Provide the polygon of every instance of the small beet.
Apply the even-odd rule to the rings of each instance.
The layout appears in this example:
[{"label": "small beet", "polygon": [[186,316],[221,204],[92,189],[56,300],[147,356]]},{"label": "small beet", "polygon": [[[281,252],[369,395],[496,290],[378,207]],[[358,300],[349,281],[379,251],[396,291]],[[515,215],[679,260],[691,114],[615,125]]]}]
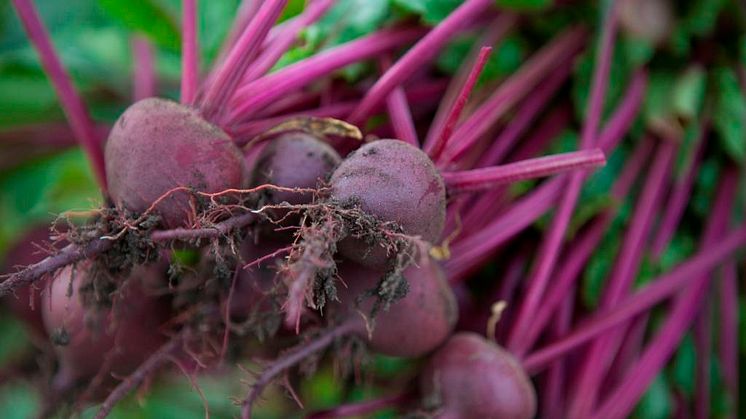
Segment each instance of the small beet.
[{"label": "small beet", "polygon": [[[408,291],[404,297],[393,302],[387,310],[377,313],[374,320],[374,326],[369,341],[370,348],[376,352],[390,356],[413,357],[421,356],[433,350],[443,343],[452,332],[457,320],[458,312],[455,298],[446,280],[444,272],[436,263],[431,261],[420,267],[412,265],[404,271],[403,275],[408,285]],[[376,289],[383,276],[380,271],[375,271],[350,262],[340,263],[339,272],[340,278],[347,284],[349,288],[338,287],[340,301],[345,305],[353,306],[358,297],[370,290]],[[365,299],[358,311],[367,316],[373,307],[375,295]],[[361,318],[358,333],[367,339],[368,335],[365,321]],[[354,312],[347,315],[360,315]]]},{"label": "small beet", "polygon": [[[2,299],[10,311],[23,321],[36,336],[46,338],[46,331],[44,326],[40,304],[42,291],[45,287],[46,280],[34,285],[34,290],[27,286],[15,290],[15,295],[11,295]],[[28,232],[9,249],[4,258],[0,272],[5,273],[15,272],[17,267],[24,267],[38,262],[48,256],[37,246],[49,241],[49,228],[45,226],[34,229]]]},{"label": "small beet", "polygon": [[[161,301],[146,294],[143,284],[155,282],[150,277],[160,273],[147,267],[136,267],[130,276],[118,290],[113,309],[97,309],[84,307],[78,289],[86,279],[88,265],[83,264],[76,267],[67,266],[54,277],[49,294],[42,299],[42,311],[46,329],[52,340],[60,365],[56,380],[62,387],[82,380],[89,379],[99,372],[108,357],[112,357],[105,377],[128,375],[165,341],[165,336],[159,332],[160,327],[167,319],[168,311]],[[103,394],[104,389],[97,389],[96,394]],[[110,379],[107,385],[117,384]]]},{"label": "small beet", "polygon": [[421,376],[421,385],[426,405],[437,404],[439,409],[436,417],[444,419],[475,418],[532,419],[536,413],[536,396],[534,388],[528,376],[519,363],[509,352],[474,333],[467,332],[453,335],[429,360]]},{"label": "small beet", "polygon": [[[168,100],[150,98],[139,101],[128,108],[114,125],[105,146],[105,160],[110,194],[116,206],[138,213],[144,212],[157,200],[173,189],[179,187],[187,187],[202,192],[212,193],[245,186],[247,175],[243,156],[227,134],[218,127],[204,120],[195,110]],[[175,192],[159,203],[154,210],[161,216],[164,225],[171,228],[185,225],[195,209],[188,192]]]},{"label": "small beet", "polygon": [[[343,205],[358,205],[362,210],[383,222],[394,222],[401,228],[404,234],[420,237],[427,242],[434,243],[439,239],[444,227],[445,219],[446,196],[443,179],[430,159],[423,151],[399,140],[379,140],[364,145],[346,158],[333,173],[331,180],[332,191],[331,196],[333,200]],[[346,240],[339,244],[339,251],[344,257],[370,267],[380,267],[386,260],[385,251],[382,247],[371,249],[369,244],[358,240]]]},{"label": "small beet", "polygon": [[[259,156],[251,178],[251,186],[258,186],[264,184],[271,184],[288,188],[316,188],[320,182],[326,180],[341,160],[339,154],[329,145],[312,135],[302,132],[294,132],[281,135],[273,140],[264,148]],[[277,204],[284,202],[292,204],[305,204],[311,202],[312,196],[308,194],[269,190],[268,194],[270,203]]]}]

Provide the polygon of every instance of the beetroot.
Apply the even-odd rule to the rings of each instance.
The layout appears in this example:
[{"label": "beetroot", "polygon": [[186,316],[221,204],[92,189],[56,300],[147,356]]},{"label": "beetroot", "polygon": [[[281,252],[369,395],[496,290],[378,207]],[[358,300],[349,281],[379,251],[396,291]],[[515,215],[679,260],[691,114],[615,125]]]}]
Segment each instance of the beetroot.
[{"label": "beetroot", "polygon": [[[284,134],[270,142],[262,151],[254,168],[250,182],[252,186],[268,184],[290,188],[316,188],[319,183],[327,178],[341,160],[339,154],[330,146],[312,135],[302,132],[293,132]],[[305,194],[271,190],[267,191],[269,203],[276,204],[287,202],[291,204],[305,204],[311,201],[311,194]]]},{"label": "beetroot", "polygon": [[[218,127],[207,122],[193,109],[164,99],[150,98],[135,103],[124,112],[113,127],[105,146],[105,160],[111,198],[117,206],[138,213],[144,212],[160,197],[177,187],[187,187],[203,192],[215,192],[244,186],[247,176],[243,157],[228,135]],[[156,205],[155,211],[161,216],[164,225],[171,228],[185,225],[194,211],[194,204],[187,192],[175,192]]]},{"label": "beetroot", "polygon": [[[332,190],[331,195],[332,199],[344,206],[354,205],[383,222],[394,222],[408,235],[421,237],[425,241],[433,243],[439,239],[444,227],[446,199],[444,183],[441,176],[427,155],[418,148],[398,140],[379,140],[365,145],[347,157],[334,172],[331,179]],[[368,244],[359,240],[347,240],[340,243],[339,251],[344,257],[370,267],[380,267],[386,256],[384,248],[371,249]]]},{"label": "beetroot", "polygon": [[[280,310],[273,303],[274,299],[273,292],[278,276],[277,266],[279,262],[286,254],[279,254],[275,257],[271,257],[272,253],[279,251],[290,244],[282,242],[265,240],[259,244],[252,242],[250,236],[242,245],[240,251],[243,264],[252,264],[245,269],[241,269],[237,278],[230,304],[230,311],[231,317],[242,319],[261,313],[271,313]],[[265,258],[259,263],[253,263],[261,258]]]},{"label": "beetroot", "polygon": [[[28,287],[23,287],[16,290],[14,296],[5,296],[3,300],[12,313],[22,320],[29,328],[32,333],[38,337],[46,338],[46,331],[44,327],[40,306],[41,300],[41,293],[45,286],[45,281],[34,285],[35,291]],[[28,232],[9,249],[4,258],[0,272],[5,273],[15,272],[16,267],[30,265],[40,261],[47,255],[37,246],[49,240],[49,229],[45,227],[39,227]]]},{"label": "beetroot", "polygon": [[[436,348],[450,335],[456,323],[458,312],[455,298],[447,282],[443,271],[435,262],[431,261],[420,267],[412,265],[402,273],[408,284],[408,291],[404,297],[392,303],[388,309],[377,313],[370,326],[374,326],[369,339],[369,347],[376,352],[391,356],[414,357],[422,356]],[[377,288],[383,276],[381,273],[350,262],[346,262],[339,265],[339,275],[349,288],[338,287],[340,300],[344,306],[353,307],[359,296]],[[356,309],[366,317],[370,314],[376,297],[372,296],[363,300],[362,305]],[[358,328],[358,334],[367,338],[368,334],[365,321],[361,318]],[[350,311],[345,311],[345,315],[359,316]]]},{"label": "beetroot", "polygon": [[502,348],[474,333],[459,333],[454,335],[436,352],[432,355],[421,376],[421,385],[426,404],[436,403],[439,407],[437,418],[477,418],[532,419],[536,413],[536,395],[533,386],[526,373],[516,359],[508,352]]},{"label": "beetroot", "polygon": [[83,264],[76,267],[67,266],[54,277],[49,294],[42,299],[43,317],[47,332],[52,338],[59,361],[59,370],[55,381],[61,386],[70,385],[79,380],[89,379],[99,372],[107,359],[112,356],[106,376],[127,376],[165,341],[165,336],[159,332],[160,325],[166,321],[168,312],[162,302],[150,296],[143,284],[157,282],[153,279],[159,272],[143,267],[136,267],[117,292],[112,309],[84,308],[79,288],[85,280],[90,265]]}]

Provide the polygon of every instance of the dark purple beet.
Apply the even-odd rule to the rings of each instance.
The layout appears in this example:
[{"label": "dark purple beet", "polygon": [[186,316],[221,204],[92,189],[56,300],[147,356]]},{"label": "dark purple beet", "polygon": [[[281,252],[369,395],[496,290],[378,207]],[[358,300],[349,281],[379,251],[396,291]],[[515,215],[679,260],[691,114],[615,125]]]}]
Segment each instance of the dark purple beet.
[{"label": "dark purple beet", "polygon": [[[438,241],[444,228],[446,200],[443,180],[433,163],[423,151],[399,140],[379,140],[364,145],[346,158],[333,173],[331,180],[332,189],[331,196],[333,200],[343,205],[357,205],[367,213],[384,222],[395,222],[400,226],[405,234],[420,237],[427,242],[434,243]],[[362,240],[345,240],[339,244],[339,252],[346,258],[373,268],[381,268],[386,260],[386,254],[383,248],[379,246],[373,248]]]},{"label": "dark purple beet", "polygon": [[517,360],[506,350],[474,333],[464,332],[453,335],[440,349],[431,356],[421,375],[421,386],[426,405],[435,400],[439,406],[436,417],[444,419],[475,418],[532,419],[536,413],[536,396],[534,388],[529,378]]},{"label": "dark purple beet", "polygon": [[[290,188],[316,188],[320,182],[326,180],[341,160],[339,154],[329,145],[310,134],[301,132],[294,132],[284,134],[273,140],[263,148],[252,174],[250,184],[254,186],[269,184]],[[275,204],[286,202],[293,204],[303,204],[311,202],[311,194],[303,194],[290,192],[268,191],[269,201]]]},{"label": "dark purple beet", "polygon": [[[405,297],[392,303],[387,311],[379,312],[375,318],[375,326],[369,340],[369,347],[376,352],[391,356],[414,357],[422,356],[438,347],[451,333],[457,320],[458,310],[454,296],[442,270],[435,262],[431,261],[421,267],[412,266],[405,270],[404,276],[408,282],[408,292]],[[351,262],[342,262],[339,267],[339,276],[349,286],[338,285],[339,298],[343,306],[353,308],[358,296],[377,287],[382,277],[382,273]],[[358,332],[362,337],[368,337],[366,326],[361,315],[349,309],[342,315],[360,316]],[[371,311],[375,296],[365,299],[358,312],[367,316]]]},{"label": "dark purple beet", "polygon": [[[2,299],[10,311],[23,321],[36,336],[46,339],[46,331],[44,326],[40,304],[41,300],[41,294],[45,287],[47,281],[43,280],[35,285],[33,290],[29,287],[22,287],[15,290],[15,295],[10,295]],[[49,228],[45,226],[31,230],[21,237],[6,253],[0,270],[3,274],[17,271],[17,269],[39,262],[48,255],[37,246],[49,241]]]},{"label": "dark purple beet", "polygon": [[[131,105],[120,117],[113,127],[105,146],[105,159],[110,195],[117,206],[138,213],[145,211],[159,198],[175,187],[188,187],[203,192],[218,192],[228,189],[244,187],[248,176],[243,156],[227,134],[218,127],[206,121],[193,109],[165,99],[148,98]],[[192,200],[187,192],[178,192],[159,203],[155,210],[161,215],[163,224],[171,228],[185,225],[193,211]]]}]

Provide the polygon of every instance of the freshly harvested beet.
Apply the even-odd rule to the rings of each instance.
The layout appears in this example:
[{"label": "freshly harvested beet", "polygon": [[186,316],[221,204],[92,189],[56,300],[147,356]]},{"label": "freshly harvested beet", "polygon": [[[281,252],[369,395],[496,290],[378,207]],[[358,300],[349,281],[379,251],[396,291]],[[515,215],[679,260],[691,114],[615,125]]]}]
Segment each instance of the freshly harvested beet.
[{"label": "freshly harvested beet", "polygon": [[[244,319],[259,312],[270,313],[274,310],[280,310],[273,303],[273,290],[278,280],[278,263],[287,253],[279,254],[275,257],[269,256],[290,245],[286,242],[265,240],[260,243],[254,243],[251,236],[242,245],[240,251],[243,264],[254,264],[246,269],[241,269],[237,278],[230,305],[230,313],[233,318]],[[262,258],[266,258],[260,263],[253,263]]]},{"label": "freshly harvested beet", "polygon": [[[248,176],[243,157],[228,135],[218,127],[206,121],[193,109],[165,99],[149,98],[133,104],[120,117],[113,127],[105,146],[105,160],[110,194],[116,206],[138,213],[144,212],[159,198],[176,187],[188,187],[198,191],[211,193],[244,186]],[[193,212],[193,206],[188,192],[177,192],[170,195],[156,206],[155,210],[162,218],[163,224],[168,227],[184,226]]]},{"label": "freshly harvested beet", "polygon": [[430,358],[421,376],[421,385],[426,406],[434,401],[439,407],[436,417],[444,419],[477,418],[530,419],[536,415],[536,397],[535,390],[529,378],[517,360],[507,351],[477,334],[468,332],[455,334]]},{"label": "freshly harvested beet", "polygon": [[[439,239],[444,227],[446,200],[444,183],[441,176],[428,156],[418,148],[398,140],[379,140],[364,145],[346,158],[333,173],[331,180],[331,198],[342,205],[358,205],[362,210],[383,222],[395,222],[407,235],[419,236],[425,241],[433,243]],[[339,253],[349,259],[370,267],[381,268],[386,259],[386,250],[381,247],[373,248],[362,240],[345,240],[339,244]]]},{"label": "freshly harvested beet", "polygon": [[[288,188],[315,188],[321,181],[326,180],[341,160],[339,154],[329,145],[310,134],[302,132],[293,132],[284,134],[273,140],[263,149],[254,167],[250,183],[252,187],[264,184],[271,184]],[[310,203],[312,196],[308,194],[268,190],[268,202],[275,204],[286,202],[293,204],[301,204]]]},{"label": "freshly harvested beet", "polygon": [[[2,299],[12,313],[22,320],[36,336],[46,339],[46,332],[42,317],[41,304],[41,293],[45,286],[46,281],[36,284],[34,290],[27,286],[15,290],[15,294]],[[49,227],[39,227],[28,232],[9,249],[5,256],[0,270],[3,274],[15,272],[17,267],[24,267],[39,262],[47,256],[37,245],[49,240]]]},{"label": "freshly harvested beet", "polygon": [[[443,343],[452,332],[458,317],[458,310],[455,299],[443,271],[436,263],[431,261],[420,267],[412,265],[404,271],[403,275],[408,284],[407,294],[402,298],[392,303],[388,310],[378,312],[374,320],[374,327],[369,338],[365,320],[359,314],[347,309],[343,311],[344,315],[360,316],[358,334],[368,339],[370,348],[376,352],[390,356],[413,357],[421,356],[433,350]],[[339,298],[343,306],[353,307],[358,297],[371,290],[376,290],[383,276],[380,271],[375,271],[351,262],[344,262],[339,265],[339,276],[347,284],[348,288],[339,287]],[[357,311],[366,316],[370,315],[376,296],[365,298]]]},{"label": "freshly harvested beet", "polygon": [[[167,339],[160,331],[160,327],[168,318],[168,308],[163,302],[149,295],[143,284],[155,282],[153,278],[161,272],[145,267],[137,267],[118,289],[112,309],[85,309],[80,297],[79,288],[84,281],[89,264],[76,267],[67,266],[54,277],[49,294],[42,299],[42,313],[47,332],[52,338],[59,362],[59,370],[55,381],[61,386],[68,386],[80,380],[89,379],[100,371],[107,358],[112,356],[106,376],[127,376]],[[110,381],[109,386],[116,383]]]}]

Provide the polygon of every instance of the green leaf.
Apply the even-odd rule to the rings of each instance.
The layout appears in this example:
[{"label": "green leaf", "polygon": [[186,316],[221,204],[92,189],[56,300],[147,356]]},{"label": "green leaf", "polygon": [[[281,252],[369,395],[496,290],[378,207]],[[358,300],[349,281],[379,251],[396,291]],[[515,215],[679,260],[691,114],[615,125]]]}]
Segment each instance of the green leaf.
[{"label": "green leaf", "polygon": [[6,419],[23,419],[37,416],[40,403],[38,390],[30,383],[22,382],[13,382],[0,388],[0,406],[3,406],[3,417]]},{"label": "green leaf", "polygon": [[694,119],[701,111],[706,89],[706,74],[703,68],[697,66],[693,66],[679,76],[673,88],[673,108],[678,115],[688,119]]},{"label": "green leaf", "polygon": [[552,5],[553,0],[495,0],[496,5],[501,8],[523,11],[535,11],[545,9]]},{"label": "green leaf", "polygon": [[713,121],[714,127],[717,132],[720,143],[727,155],[742,165],[746,159],[746,100],[734,72],[728,68],[719,68],[713,72],[713,84],[716,100]]},{"label": "green leaf", "polygon": [[681,232],[677,232],[661,256],[658,265],[658,272],[667,272],[677,265],[684,261],[693,254],[696,249],[698,241],[688,233],[679,231]]},{"label": "green leaf", "polygon": [[638,404],[632,416],[638,419],[665,419],[670,417],[673,409],[670,393],[667,383],[662,375],[658,375],[652,383]]},{"label": "green leaf", "polygon": [[714,192],[717,188],[717,183],[720,176],[720,165],[718,160],[715,156],[706,158],[702,164],[698,172],[693,193],[689,205],[697,215],[704,219],[709,214],[712,207],[712,202],[714,198]]},{"label": "green leaf", "polygon": [[100,193],[94,181],[86,158],[80,150],[74,150],[54,156],[31,161],[7,173],[0,177],[0,216],[4,221],[0,226],[0,247],[29,227],[48,222],[53,216],[67,210],[95,208],[100,205]]},{"label": "green leaf", "polygon": [[686,334],[682,340],[674,356],[670,369],[670,378],[674,386],[685,395],[690,396],[693,394],[695,386],[695,376],[694,372],[696,369],[696,349],[691,334]]},{"label": "green leaf", "polygon": [[102,9],[121,22],[129,29],[146,34],[155,44],[175,51],[180,48],[181,37],[177,21],[172,14],[163,7],[157,0],[131,0],[127,1],[113,0],[97,0]]},{"label": "green leaf", "polygon": [[701,36],[707,35],[714,29],[719,15],[726,4],[728,0],[699,0],[689,2],[685,17],[680,25],[691,34]]},{"label": "green leaf", "polygon": [[463,2],[462,0],[393,0],[392,4],[404,11],[410,13],[420,16],[422,21],[426,24],[433,25],[437,24],[445,18]]}]

